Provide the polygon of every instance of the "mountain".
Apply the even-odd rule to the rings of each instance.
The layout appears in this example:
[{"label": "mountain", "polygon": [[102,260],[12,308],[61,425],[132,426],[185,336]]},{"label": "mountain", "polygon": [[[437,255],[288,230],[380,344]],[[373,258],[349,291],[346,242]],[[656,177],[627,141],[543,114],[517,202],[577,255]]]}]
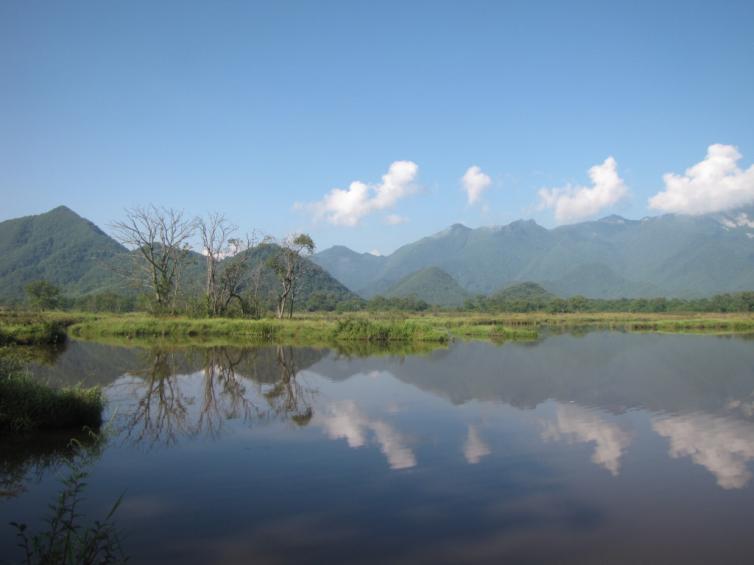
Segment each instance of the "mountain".
[{"label": "mountain", "polygon": [[613,215],[598,220],[547,229],[530,220],[520,220],[504,226],[469,228],[458,223],[438,233],[401,247],[391,255],[379,257],[356,253],[345,247],[332,248],[314,256],[313,260],[350,288],[365,297],[384,292],[408,275],[430,267],[437,267],[451,276],[468,292],[486,294],[520,281],[534,281],[549,291],[564,297],[580,294],[596,298],[668,296],[673,297],[694,297],[754,289],[754,207],[725,213],[696,216],[668,215],[632,220]]},{"label": "mountain", "polygon": [[448,273],[436,267],[430,267],[408,275],[392,286],[384,294],[388,297],[404,297],[413,296],[430,304],[442,306],[455,307],[463,305],[465,299],[469,297],[469,293],[462,288]]},{"label": "mountain", "polygon": [[557,297],[541,286],[535,283],[529,282],[524,282],[511,285],[502,289],[494,294],[493,297],[501,302],[514,301],[520,300],[534,302],[538,301],[545,302]]},{"label": "mountain", "polygon": [[0,299],[21,299],[24,295],[23,286],[33,280],[44,279],[66,289],[68,293],[79,294],[100,290],[112,284],[112,277],[102,266],[117,257],[127,253],[126,249],[91,222],[82,218],[65,206],[60,206],[44,214],[13,219],[0,223]]},{"label": "mountain", "polygon": [[[0,302],[18,301],[24,299],[24,286],[32,281],[44,279],[60,287],[67,296],[76,297],[107,291],[124,294],[135,293],[134,283],[122,274],[129,267],[133,253],[112,238],[91,222],[78,215],[67,207],[61,206],[46,213],[0,222]],[[337,300],[355,299],[355,295],[319,266],[305,258],[300,280],[296,290],[296,299],[299,304],[306,301],[314,294],[327,295]],[[244,252],[248,254],[251,270],[259,269],[258,283],[261,297],[271,299],[279,284],[272,270],[266,265],[267,259],[278,251],[275,244],[263,244]],[[204,287],[205,259],[200,253],[190,252],[182,273],[182,288],[189,293],[200,293]],[[219,264],[222,271],[227,259]]]}]

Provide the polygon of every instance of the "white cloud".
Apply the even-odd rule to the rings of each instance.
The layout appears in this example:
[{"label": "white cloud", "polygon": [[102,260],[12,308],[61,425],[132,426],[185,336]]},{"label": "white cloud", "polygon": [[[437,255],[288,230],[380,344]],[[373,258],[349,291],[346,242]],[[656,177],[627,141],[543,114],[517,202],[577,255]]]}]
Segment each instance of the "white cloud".
[{"label": "white cloud", "polygon": [[492,182],[490,177],[481,170],[477,165],[469,167],[461,179],[462,188],[467,194],[468,205],[473,205],[479,200],[484,192],[488,189]]},{"label": "white cloud", "polygon": [[584,219],[594,215],[604,209],[614,205],[627,196],[629,192],[628,188],[618,174],[616,161],[611,155],[600,165],[595,165],[589,169],[588,174],[592,182],[592,187],[567,185],[563,187],[551,188],[543,188],[539,190],[540,204],[542,208],[554,208],[556,220],[560,223],[572,222]]},{"label": "white cloud", "polygon": [[587,443],[595,443],[592,461],[608,470],[612,474],[617,476],[620,468],[620,460],[624,451],[631,442],[630,434],[613,423],[607,421],[597,414],[574,404],[558,404],[556,411],[556,420],[546,424],[541,437],[546,440],[559,440],[563,439],[570,442]]},{"label": "white cloud", "polygon": [[402,224],[408,222],[408,218],[395,214],[390,214],[385,217],[385,222],[391,225],[395,225]]},{"label": "white cloud", "polygon": [[464,457],[469,464],[477,464],[484,457],[490,454],[491,450],[481,437],[475,425],[469,425],[466,439],[463,446],[463,451]]},{"label": "white cloud", "polygon": [[696,463],[704,467],[716,477],[718,485],[724,489],[736,489],[744,487],[751,479],[752,475],[746,464],[754,458],[754,426],[748,422],[702,414],[663,418],[653,422],[653,430],[670,441],[669,455],[674,458],[688,456]]},{"label": "white cloud", "polygon": [[748,228],[754,228],[754,220],[750,219],[746,213],[741,213],[734,217],[723,217],[720,221],[721,224],[727,228],[732,229],[741,227]]},{"label": "white cloud", "polygon": [[357,226],[361,220],[365,216],[376,211],[383,210],[393,207],[398,201],[416,192],[415,180],[418,173],[418,167],[416,163],[409,161],[396,161],[391,164],[387,173],[382,176],[382,182],[378,184],[369,184],[359,181],[353,181],[347,189],[334,188],[320,201],[307,204],[296,204],[295,208],[302,208],[310,210],[318,220],[324,220],[334,225],[349,226]]},{"label": "white cloud", "polygon": [[414,453],[406,444],[405,438],[389,424],[381,420],[374,420],[367,417],[352,400],[335,402],[322,413],[315,416],[315,423],[323,428],[330,439],[345,439],[349,447],[358,448],[366,445],[368,432],[372,432],[377,443],[392,469],[401,469],[414,467],[417,463]]},{"label": "white cloud", "polygon": [[668,173],[662,176],[666,188],[649,199],[650,208],[669,212],[695,215],[722,211],[754,203],[754,164],[745,170],[738,168],[737,163],[742,157],[734,145],[713,144],[709,146],[704,160],[687,169],[683,175]]}]

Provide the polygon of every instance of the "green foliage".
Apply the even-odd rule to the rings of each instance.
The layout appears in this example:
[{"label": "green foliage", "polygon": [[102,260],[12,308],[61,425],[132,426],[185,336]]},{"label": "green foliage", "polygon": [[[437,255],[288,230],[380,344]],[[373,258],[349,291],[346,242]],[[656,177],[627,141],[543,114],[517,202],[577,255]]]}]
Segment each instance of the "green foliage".
[{"label": "green foliage", "polygon": [[418,312],[422,312],[429,309],[429,304],[413,295],[404,297],[386,297],[378,295],[368,301],[366,306],[367,310],[374,312],[391,311]]},{"label": "green foliage", "polygon": [[624,312],[635,313],[712,312],[754,312],[754,292],[745,292],[716,295],[710,298],[688,299],[658,297],[654,298],[618,299],[595,299],[577,295],[569,298],[559,298],[535,283],[521,283],[507,288],[489,297],[479,295],[466,301],[464,307],[468,311],[495,312],[546,312],[555,314],[574,313]]},{"label": "green foliage", "polygon": [[38,310],[46,310],[55,309],[61,306],[62,302],[61,290],[56,286],[49,282],[44,280],[39,280],[28,283],[25,288],[27,299],[31,307]]},{"label": "green foliage", "polygon": [[54,320],[11,319],[0,321],[0,346],[9,345],[51,345],[63,343],[66,339],[65,323],[60,321]]},{"label": "green foliage", "polygon": [[333,339],[338,340],[352,340],[383,343],[397,341],[424,341],[445,342],[449,340],[450,336],[446,329],[434,326],[431,322],[405,320],[401,321],[374,321],[362,318],[349,318],[338,321],[333,332]]},{"label": "green foliage", "polygon": [[18,364],[4,356],[0,360],[0,432],[23,432],[33,430],[53,430],[89,427],[96,428],[100,426],[104,402],[104,398],[99,388],[84,388],[76,387],[57,390],[34,380],[20,370]]},{"label": "green foliage", "polygon": [[103,520],[97,520],[90,524],[84,524],[79,510],[87,483],[88,473],[85,468],[86,460],[74,459],[69,460],[69,474],[62,482],[62,489],[54,503],[50,505],[48,515],[45,520],[46,529],[30,536],[26,524],[12,522],[11,525],[16,529],[19,546],[23,552],[22,562],[26,565],[98,565],[126,563],[127,559],[122,549],[119,533],[114,523],[113,518],[122,500],[122,496],[117,499]]},{"label": "green foliage", "polygon": [[413,297],[428,304],[446,307],[460,307],[469,295],[448,273],[436,267],[429,267],[408,275],[389,288],[384,294],[388,297],[397,297],[402,298]]}]

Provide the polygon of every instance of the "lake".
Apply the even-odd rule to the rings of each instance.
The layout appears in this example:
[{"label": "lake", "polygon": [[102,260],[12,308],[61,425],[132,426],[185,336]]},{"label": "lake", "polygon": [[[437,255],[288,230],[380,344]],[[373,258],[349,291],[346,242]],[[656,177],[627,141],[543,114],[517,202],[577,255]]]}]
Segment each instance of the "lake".
[{"label": "lake", "polygon": [[[455,342],[447,348],[421,351],[337,350],[288,347],[125,347],[74,341],[33,368],[36,375],[58,384],[100,384],[106,391],[109,438],[93,457],[83,512],[91,518],[102,517],[120,494],[126,493],[115,517],[132,563],[382,563],[754,563],[754,486],[754,341],[738,337],[597,332],[551,335],[536,342]],[[4,445],[0,523],[24,521],[37,528],[64,475],[59,437]],[[0,555],[14,555],[13,529],[0,527]]]}]

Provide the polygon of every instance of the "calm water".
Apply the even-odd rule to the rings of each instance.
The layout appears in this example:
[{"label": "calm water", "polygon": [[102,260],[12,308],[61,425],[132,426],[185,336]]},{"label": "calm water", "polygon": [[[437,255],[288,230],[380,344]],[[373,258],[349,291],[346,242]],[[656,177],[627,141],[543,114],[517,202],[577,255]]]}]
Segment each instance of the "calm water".
[{"label": "calm water", "polygon": [[[362,354],[290,347],[161,349],[124,348],[76,342],[36,369],[40,377],[63,383],[101,384],[110,400],[111,438],[93,464],[84,512],[101,516],[124,490],[126,495],[116,517],[133,563],[321,563],[326,562],[457,563],[754,563],[754,340],[705,336],[648,335],[595,332],[582,336],[558,335],[530,344],[463,343],[420,354]],[[19,519],[35,526],[57,489],[62,469],[56,465],[56,439],[52,438],[23,447],[2,445],[3,496],[0,500],[0,524]],[[0,527],[0,555],[13,555],[13,530]]]}]

